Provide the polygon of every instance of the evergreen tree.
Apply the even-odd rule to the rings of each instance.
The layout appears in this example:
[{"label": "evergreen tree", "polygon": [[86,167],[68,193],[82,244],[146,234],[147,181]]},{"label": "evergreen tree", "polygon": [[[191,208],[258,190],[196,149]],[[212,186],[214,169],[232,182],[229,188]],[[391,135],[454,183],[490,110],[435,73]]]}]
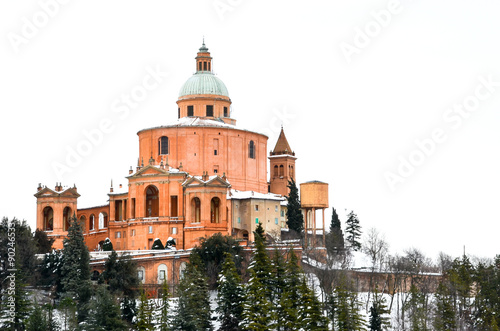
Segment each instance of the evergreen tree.
[{"label": "evergreen tree", "polygon": [[295,232],[299,236],[301,235],[304,229],[304,221],[300,202],[299,197],[298,189],[295,182],[293,178],[288,182],[287,188],[288,186],[290,195],[286,196],[287,202],[287,210],[286,214],[287,218],[287,225],[290,230]]},{"label": "evergreen tree", "polygon": [[255,236],[260,236],[260,237],[265,243],[266,238],[265,237],[265,231],[262,226],[262,223],[259,222],[257,227],[256,228],[254,232]]},{"label": "evergreen tree", "polygon": [[36,248],[36,253],[39,254],[45,254],[51,252],[54,240],[53,238],[49,239],[47,235],[44,231],[40,229],[36,229],[34,236],[34,240]]},{"label": "evergreen tree", "polygon": [[360,223],[357,215],[352,211],[348,214],[348,218],[346,222],[346,229],[347,237],[346,239],[349,244],[354,251],[359,251],[361,248],[361,244],[360,240],[361,236],[361,227],[359,223]]},{"label": "evergreen tree", "polygon": [[109,292],[117,297],[121,298],[121,302],[122,318],[131,324],[136,313],[135,300],[137,296],[137,290],[139,287],[139,280],[137,274],[137,265],[128,254],[124,254],[118,257],[117,253],[113,250],[104,265],[104,271],[100,274],[99,282],[107,284]]},{"label": "evergreen tree", "polygon": [[59,304],[58,308],[63,314],[63,324],[62,326],[63,330],[73,330],[77,328],[76,305],[76,303],[74,299],[70,297],[66,296],[67,297],[63,297]]},{"label": "evergreen tree", "polygon": [[297,325],[301,326],[300,330],[309,331],[328,331],[328,320],[323,314],[320,302],[314,293],[307,285],[306,278],[302,276],[302,278],[299,290],[300,290],[300,302],[298,310],[298,321]]},{"label": "evergreen tree", "polygon": [[90,269],[90,256],[84,241],[81,224],[74,214],[70,221],[70,225],[67,236],[63,242],[63,260],[61,268],[62,275],[61,282],[64,292],[69,296],[74,298],[77,304],[78,318],[79,323],[87,317],[88,310],[84,307],[90,298],[91,292]]},{"label": "evergreen tree", "polygon": [[332,256],[338,253],[344,249],[344,236],[341,227],[341,223],[337,214],[335,208],[332,207],[332,217],[329,232],[326,236],[325,241],[326,239],[326,246],[328,254]]},{"label": "evergreen tree", "polygon": [[285,266],[286,266],[283,292],[280,303],[283,313],[279,318],[278,323],[282,325],[284,330],[295,330],[299,321],[299,313],[298,309],[300,304],[301,295],[300,288],[302,271],[298,264],[298,260],[296,255],[292,248],[290,248]]},{"label": "evergreen tree", "polygon": [[[0,247],[0,279],[4,280],[8,276],[11,274],[10,269],[13,269],[13,266],[9,265],[12,261],[12,254],[15,250],[15,261],[21,270],[30,272],[24,273],[22,282],[33,285],[35,273],[30,271],[36,270],[37,261],[35,256],[37,249],[30,227],[24,219],[22,222],[15,218],[11,220],[5,217],[4,217],[0,223]],[[2,282],[1,288],[5,290],[5,282]]]},{"label": "evergreen tree", "polygon": [[348,281],[345,275],[341,275],[338,285],[334,289],[332,302],[335,302],[332,321],[333,321],[336,328],[335,330],[342,331],[351,331],[364,330],[365,323],[360,312],[361,305],[358,298],[357,293],[348,289]]},{"label": "evergreen tree", "polygon": [[5,279],[2,285],[6,287],[2,296],[3,301],[2,304],[2,315],[4,322],[1,326],[3,330],[23,330],[25,327],[25,323],[30,313],[30,303],[27,298],[26,285],[24,282],[24,276],[17,258],[18,255],[16,251],[16,258],[13,265],[9,264],[9,269],[14,269]]},{"label": "evergreen tree", "polygon": [[37,301],[35,300],[33,304],[33,307],[30,315],[26,321],[26,331],[45,331],[49,329],[49,326],[48,319],[42,306],[38,305]]},{"label": "evergreen tree", "polygon": [[169,312],[170,311],[169,298],[170,294],[168,285],[166,279],[164,279],[161,290],[161,299],[159,303],[159,307],[160,313],[158,326],[160,331],[170,331],[171,329],[170,317]]},{"label": "evergreen tree", "polygon": [[271,300],[273,281],[271,276],[272,274],[272,269],[271,262],[266,250],[266,246],[263,237],[257,233],[253,233],[255,234],[255,247],[248,270],[253,270],[260,283],[263,285],[263,289],[268,300]]},{"label": "evergreen tree", "polygon": [[209,288],[214,290],[217,286],[218,275],[220,274],[225,257],[225,253],[228,252],[232,255],[237,269],[241,269],[242,253],[242,248],[234,238],[230,236],[223,236],[220,232],[208,237],[200,239],[200,245],[193,248],[192,252],[199,255],[200,259],[199,259],[203,273],[208,277]]},{"label": "evergreen tree", "polygon": [[244,296],[244,292],[241,283],[241,279],[237,272],[231,253],[226,253],[226,256],[219,279],[218,287],[217,304],[216,310],[219,315],[218,319],[221,323],[219,330],[226,331],[235,331],[240,330],[239,323],[242,319]]},{"label": "evergreen tree", "polygon": [[153,319],[153,307],[147,295],[146,291],[142,288],[140,296],[140,302],[137,314],[137,318],[136,327],[138,331],[150,331],[154,330]]},{"label": "evergreen tree", "polygon": [[385,298],[379,293],[376,286],[373,295],[373,300],[371,308],[370,306],[369,327],[370,330],[378,330],[380,331],[389,329],[390,324],[388,314],[389,316],[389,311],[387,307]]},{"label": "evergreen tree", "polygon": [[151,249],[154,250],[163,250],[165,248],[160,239],[158,238],[157,237],[154,241]]},{"label": "evergreen tree", "polygon": [[105,286],[99,286],[97,289],[96,294],[91,301],[89,305],[91,312],[89,315],[88,327],[88,331],[93,330],[120,331],[125,329],[128,327],[121,317],[120,308],[115,299],[106,288]]},{"label": "evergreen tree", "polygon": [[456,330],[456,322],[455,318],[456,314],[454,307],[450,289],[446,279],[439,283],[435,295],[435,304],[434,321],[433,326],[436,331]]},{"label": "evergreen tree", "polygon": [[476,268],[473,279],[474,279],[476,291],[474,301],[474,328],[481,330],[498,330],[498,325],[500,322],[500,256],[497,255],[495,259],[495,263],[487,265],[483,263],[479,263]]},{"label": "evergreen tree", "polygon": [[55,286],[55,294],[62,292],[62,286],[61,282],[63,254],[62,255],[62,250],[53,250],[52,252],[46,253],[44,257],[44,261],[39,266],[41,277],[39,281],[39,285],[44,285],[50,287]]},{"label": "evergreen tree", "polygon": [[284,258],[282,255],[280,250],[275,249],[272,261],[272,274],[271,278],[272,282],[271,301],[274,308],[274,314],[277,320],[276,327],[277,331],[283,330],[283,324],[285,313],[285,308],[282,301],[283,299],[283,291],[287,282],[285,280],[287,275],[286,266]]},{"label": "evergreen tree", "polygon": [[273,317],[272,308],[264,287],[256,273],[255,269],[250,269],[250,278],[245,289],[245,297],[243,313],[243,319],[240,324],[242,330],[256,331],[269,330],[274,318]]},{"label": "evergreen tree", "polygon": [[410,330],[415,331],[423,331],[428,330],[426,323],[427,319],[425,307],[425,300],[424,296],[413,283],[410,288],[409,299],[404,309],[408,311],[408,315],[410,324]]},{"label": "evergreen tree", "polygon": [[471,315],[472,307],[471,300],[472,296],[474,268],[470,262],[469,258],[464,254],[461,259],[456,258],[453,262],[451,267],[448,271],[447,275],[451,285],[452,295],[456,308],[458,316],[457,325],[459,329],[472,328],[472,313]]},{"label": "evergreen tree", "polygon": [[210,305],[208,289],[208,285],[200,266],[202,265],[199,255],[192,251],[190,257],[190,261],[187,265],[184,275],[181,279],[178,287],[179,291],[178,306],[173,322],[173,330],[191,331],[212,330]]}]

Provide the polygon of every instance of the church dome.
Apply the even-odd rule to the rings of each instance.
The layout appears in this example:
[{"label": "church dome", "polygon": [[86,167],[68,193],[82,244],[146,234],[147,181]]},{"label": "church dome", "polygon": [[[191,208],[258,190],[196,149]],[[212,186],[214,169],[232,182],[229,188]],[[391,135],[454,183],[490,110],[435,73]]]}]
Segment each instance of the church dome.
[{"label": "church dome", "polygon": [[224,83],[211,72],[204,71],[200,71],[196,73],[186,81],[180,90],[179,97],[182,97],[188,95],[195,95],[204,94],[219,95],[229,97],[228,91]]}]

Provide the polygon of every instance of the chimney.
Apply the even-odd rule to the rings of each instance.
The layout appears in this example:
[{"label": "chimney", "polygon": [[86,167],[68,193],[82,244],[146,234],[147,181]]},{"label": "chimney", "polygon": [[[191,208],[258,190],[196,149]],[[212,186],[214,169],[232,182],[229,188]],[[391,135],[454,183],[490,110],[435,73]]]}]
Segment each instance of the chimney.
[{"label": "chimney", "polygon": [[39,183],[37,189],[37,191],[43,190],[42,189],[41,183]]},{"label": "chimney", "polygon": [[110,194],[111,193],[115,192],[114,191],[113,186],[113,181],[111,180]]},{"label": "chimney", "polygon": [[134,173],[133,172],[132,166],[130,166],[129,173],[130,174]]}]

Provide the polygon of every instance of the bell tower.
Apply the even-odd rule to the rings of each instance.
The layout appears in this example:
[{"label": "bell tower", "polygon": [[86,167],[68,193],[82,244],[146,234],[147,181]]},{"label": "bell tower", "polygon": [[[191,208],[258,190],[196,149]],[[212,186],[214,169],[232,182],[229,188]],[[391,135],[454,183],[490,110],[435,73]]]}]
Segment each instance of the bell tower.
[{"label": "bell tower", "polygon": [[295,161],[296,159],[295,154],[292,150],[286,138],[282,126],[281,131],[274,150],[271,152],[269,157],[270,161],[270,192],[284,196],[289,195],[289,190],[287,186],[289,181],[293,179],[295,182]]}]

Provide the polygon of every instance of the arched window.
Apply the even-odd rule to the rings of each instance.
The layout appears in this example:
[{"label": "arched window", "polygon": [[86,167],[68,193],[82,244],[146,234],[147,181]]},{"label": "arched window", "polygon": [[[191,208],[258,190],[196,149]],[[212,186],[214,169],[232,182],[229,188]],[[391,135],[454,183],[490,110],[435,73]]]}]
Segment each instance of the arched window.
[{"label": "arched window", "polygon": [[83,232],[86,232],[86,220],[85,216],[81,216],[80,218],[80,222],[82,229]]},{"label": "arched window", "polygon": [[272,176],[277,177],[278,177],[278,165],[275,165],[274,168],[274,175]]},{"label": "arched window", "polygon": [[220,221],[220,199],[216,197],[215,197],[211,199],[211,223],[219,223]]},{"label": "arched window", "polygon": [[294,176],[294,170],[292,165],[288,166],[290,167],[289,170],[289,177],[293,178]]},{"label": "arched window", "polygon": [[158,141],[158,147],[159,155],[168,155],[169,153],[169,144],[168,137],[164,136],[162,136]]},{"label": "arched window", "polygon": [[249,143],[249,158],[254,159],[255,159],[255,144],[253,140],[252,139]]},{"label": "arched window", "polygon": [[284,176],[284,167],[285,166],[281,165],[279,167],[279,176],[282,177]]},{"label": "arched window", "polygon": [[95,217],[92,213],[89,218],[89,231],[94,230],[95,224]]},{"label": "arched window", "polygon": [[102,212],[100,213],[99,214],[99,229],[106,228],[108,225],[108,217],[106,213]]},{"label": "arched window", "polygon": [[53,231],[53,209],[50,207],[46,207],[43,211],[43,218],[44,220],[43,227],[45,231]]},{"label": "arched window", "polygon": [[158,190],[155,186],[151,185],[147,187],[146,192],[146,213],[145,217],[158,217],[159,215],[159,192]]},{"label": "arched window", "polygon": [[70,224],[71,210],[69,207],[65,207],[63,211],[63,231],[68,231]]},{"label": "arched window", "polygon": [[196,223],[200,222],[201,204],[200,198],[196,197],[194,198],[193,198],[191,203],[192,217],[192,222],[196,222]]},{"label": "arched window", "polygon": [[158,283],[158,284],[162,284],[162,283],[167,281],[168,279],[168,275],[167,273],[168,269],[166,265],[164,264],[160,264],[158,267],[157,279]]},{"label": "arched window", "polygon": [[143,284],[145,283],[145,279],[146,275],[145,272],[145,268],[142,266],[138,266],[137,269],[137,275],[139,282]]}]

